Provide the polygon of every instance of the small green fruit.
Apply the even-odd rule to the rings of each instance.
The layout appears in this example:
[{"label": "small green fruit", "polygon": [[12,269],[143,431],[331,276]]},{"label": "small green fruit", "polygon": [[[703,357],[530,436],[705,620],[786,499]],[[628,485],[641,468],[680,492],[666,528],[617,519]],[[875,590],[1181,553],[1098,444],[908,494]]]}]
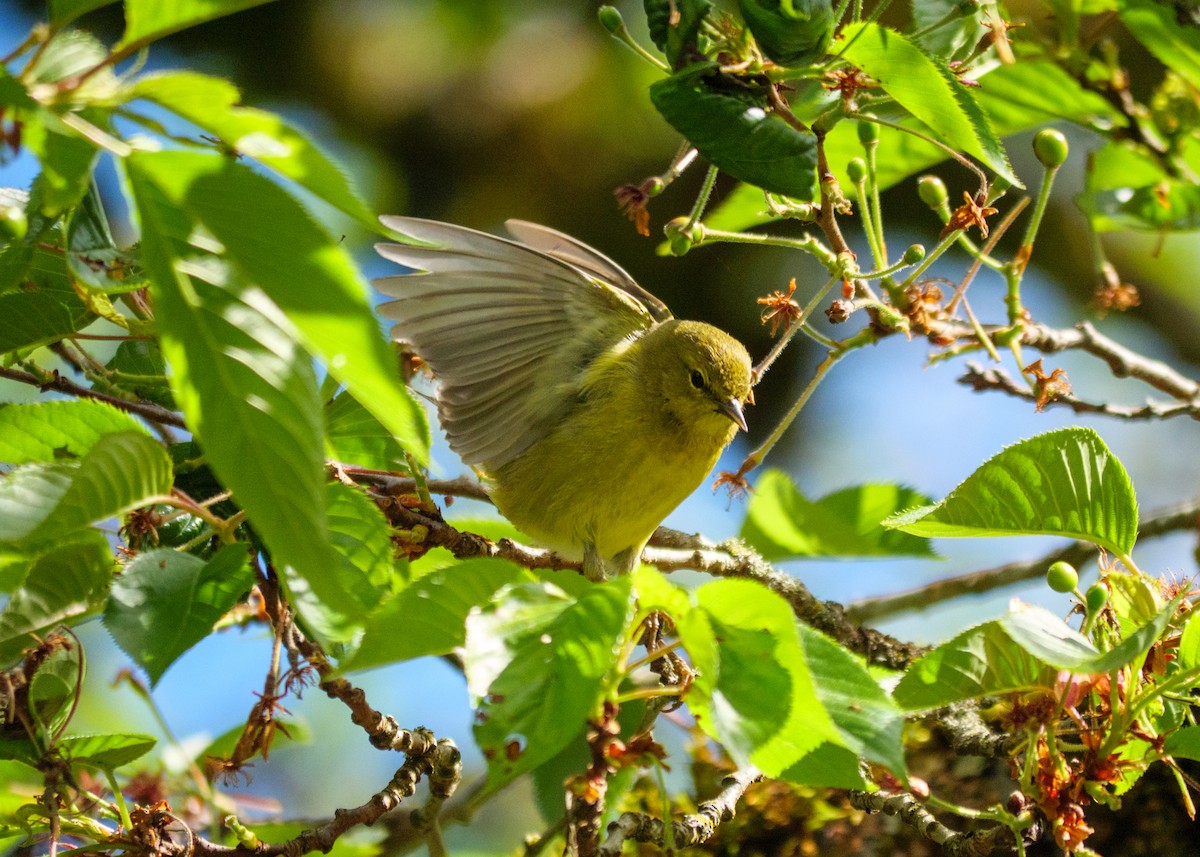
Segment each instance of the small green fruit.
[{"label": "small green fruit", "polygon": [[1109,598],[1109,591],[1107,587],[1100,583],[1096,583],[1089,587],[1085,594],[1085,601],[1089,615],[1097,613],[1106,606]]},{"label": "small green fruit", "polygon": [[1065,561],[1057,561],[1050,566],[1046,573],[1046,581],[1049,587],[1056,592],[1065,593],[1073,592],[1078,586],[1078,574],[1075,568]]},{"label": "small green fruit", "polygon": [[914,265],[920,262],[925,258],[926,250],[924,246],[920,244],[913,244],[908,247],[904,253],[903,258],[904,265]]},{"label": "small green fruit", "polygon": [[936,210],[948,202],[948,193],[944,182],[936,176],[922,176],[918,182],[918,194],[921,200],[932,209]]},{"label": "small green fruit", "polygon": [[1044,128],[1035,135],[1033,142],[1034,152],[1040,162],[1049,169],[1056,169],[1062,165],[1068,157],[1069,147],[1065,136],[1056,129]]},{"label": "small green fruit", "polygon": [[867,146],[877,143],[879,139],[879,126],[874,122],[862,120],[860,119],[857,124],[857,133],[860,143]]},{"label": "small green fruit", "polygon": [[847,174],[851,182],[856,185],[865,181],[867,174],[867,167],[865,161],[861,158],[856,157],[849,161],[847,168]]},{"label": "small green fruit", "polygon": [[597,13],[600,24],[610,33],[618,33],[624,26],[623,18],[620,13],[615,7],[609,5],[605,5],[600,7]]}]

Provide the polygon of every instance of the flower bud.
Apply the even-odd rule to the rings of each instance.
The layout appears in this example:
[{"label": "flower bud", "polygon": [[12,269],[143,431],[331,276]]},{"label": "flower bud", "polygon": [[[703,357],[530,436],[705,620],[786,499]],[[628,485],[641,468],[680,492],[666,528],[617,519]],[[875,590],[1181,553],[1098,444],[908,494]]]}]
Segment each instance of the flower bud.
[{"label": "flower bud", "polygon": [[921,200],[932,209],[936,210],[948,202],[948,193],[944,183],[939,177],[926,175],[920,178],[918,182],[918,194]]},{"label": "flower bud", "polygon": [[1033,145],[1035,154],[1042,165],[1049,169],[1056,169],[1064,163],[1068,156],[1069,148],[1066,138],[1060,131],[1050,128],[1043,128],[1034,136]]},{"label": "flower bud", "polygon": [[904,265],[914,265],[920,262],[925,258],[926,250],[924,246],[920,244],[913,244],[908,247],[904,253],[903,258]]}]

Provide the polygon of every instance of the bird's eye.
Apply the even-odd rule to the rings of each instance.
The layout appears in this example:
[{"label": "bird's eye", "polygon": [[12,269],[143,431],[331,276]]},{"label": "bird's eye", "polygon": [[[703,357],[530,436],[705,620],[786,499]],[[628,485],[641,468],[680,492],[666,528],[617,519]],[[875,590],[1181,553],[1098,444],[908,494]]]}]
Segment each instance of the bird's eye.
[{"label": "bird's eye", "polygon": [[693,370],[690,376],[691,384],[696,388],[701,390],[704,386],[704,378],[702,374],[699,370]]}]

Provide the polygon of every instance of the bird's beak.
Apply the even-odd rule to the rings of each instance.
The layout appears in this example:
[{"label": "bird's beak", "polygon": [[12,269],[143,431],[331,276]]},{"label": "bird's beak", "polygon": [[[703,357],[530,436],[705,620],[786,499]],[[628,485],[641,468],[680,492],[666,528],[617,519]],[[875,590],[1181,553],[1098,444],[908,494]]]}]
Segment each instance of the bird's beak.
[{"label": "bird's beak", "polygon": [[731,398],[721,402],[719,406],[721,411],[725,414],[743,431],[748,431],[748,427],[745,418],[741,402],[736,398]]}]

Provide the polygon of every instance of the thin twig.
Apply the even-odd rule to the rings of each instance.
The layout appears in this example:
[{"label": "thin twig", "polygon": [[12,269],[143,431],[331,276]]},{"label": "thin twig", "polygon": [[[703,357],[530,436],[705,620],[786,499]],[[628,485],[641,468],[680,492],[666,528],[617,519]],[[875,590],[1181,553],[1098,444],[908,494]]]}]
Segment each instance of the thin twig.
[{"label": "thin twig", "polygon": [[44,378],[25,371],[0,366],[0,377],[37,387],[43,391],[53,390],[81,398],[87,398],[104,402],[124,411],[143,417],[151,422],[183,429],[187,428],[186,422],[176,413],[153,403],[142,401],[131,401],[108,395],[80,385],[57,373],[48,373]]}]

